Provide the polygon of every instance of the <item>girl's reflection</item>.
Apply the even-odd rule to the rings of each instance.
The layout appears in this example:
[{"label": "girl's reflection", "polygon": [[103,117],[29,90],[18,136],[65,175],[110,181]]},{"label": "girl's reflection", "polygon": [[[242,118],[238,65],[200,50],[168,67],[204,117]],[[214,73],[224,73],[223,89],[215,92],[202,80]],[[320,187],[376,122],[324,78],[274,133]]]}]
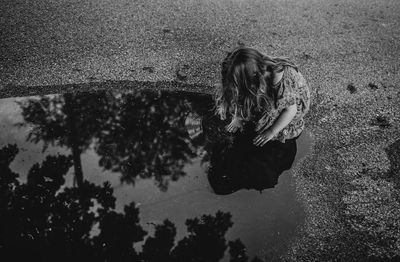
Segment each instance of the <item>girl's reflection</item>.
[{"label": "girl's reflection", "polygon": [[251,124],[247,125],[243,133],[232,134],[227,132],[224,128],[225,124],[209,113],[204,115],[204,111],[201,117],[195,113],[188,115],[185,123],[190,137],[199,144],[203,144],[206,152],[203,156],[203,162],[209,161],[210,165],[208,172],[208,180],[213,190],[216,194],[223,195],[229,194],[242,189],[255,189],[261,191],[268,188],[272,188],[277,184],[279,176],[286,170],[290,169],[294,161],[297,151],[296,138],[289,139],[284,143],[277,141],[270,141],[261,147],[255,146],[253,140],[256,135],[254,128]]},{"label": "girl's reflection", "polygon": [[[287,140],[284,144],[278,141],[271,141],[261,147],[255,146],[252,141],[256,135],[253,126],[248,126],[243,133],[239,133],[231,136],[227,135],[226,139],[221,139],[221,136],[217,136],[213,135],[211,138],[206,135],[209,145],[206,145],[210,166],[208,170],[208,179],[211,186],[215,193],[221,195],[229,194],[241,189],[255,189],[261,191],[265,189],[274,187],[278,183],[278,178],[282,172],[291,168],[297,151],[296,138]],[[218,139],[212,139],[213,137]]]}]

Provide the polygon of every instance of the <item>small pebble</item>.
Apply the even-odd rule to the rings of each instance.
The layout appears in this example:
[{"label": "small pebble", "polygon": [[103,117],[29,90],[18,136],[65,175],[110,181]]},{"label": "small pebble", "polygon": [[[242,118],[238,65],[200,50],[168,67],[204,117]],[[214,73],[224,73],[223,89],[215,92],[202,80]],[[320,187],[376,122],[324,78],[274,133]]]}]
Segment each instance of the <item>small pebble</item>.
[{"label": "small pebble", "polygon": [[92,76],[91,76],[87,78],[89,81],[93,81],[97,80],[97,78]]},{"label": "small pebble", "polygon": [[344,27],[343,28],[347,30],[352,28],[352,25],[346,24],[342,26]]},{"label": "small pebble", "polygon": [[369,83],[368,85],[370,88],[376,90],[374,89],[378,89],[378,86],[373,83]]},{"label": "small pebble", "polygon": [[357,89],[353,84],[349,84],[347,87],[347,88],[350,92],[352,94],[356,92],[357,90]]},{"label": "small pebble", "polygon": [[244,41],[240,40],[238,40],[237,43],[238,46],[245,46],[245,45]]},{"label": "small pebble", "polygon": [[390,126],[390,122],[388,118],[385,116],[377,116],[376,118],[371,121],[371,125],[375,126],[379,126],[381,128],[386,128]]},{"label": "small pebble", "polygon": [[301,58],[305,60],[309,60],[311,57],[312,56],[306,53],[303,53],[301,57]]},{"label": "small pebble", "polygon": [[147,71],[150,73],[154,73],[155,70],[154,67],[148,66],[144,67],[143,66],[142,70]]},{"label": "small pebble", "polygon": [[187,80],[188,76],[188,72],[187,72],[189,68],[190,67],[186,64],[182,65],[184,66],[179,67],[176,71],[176,76],[178,80],[183,81]]}]

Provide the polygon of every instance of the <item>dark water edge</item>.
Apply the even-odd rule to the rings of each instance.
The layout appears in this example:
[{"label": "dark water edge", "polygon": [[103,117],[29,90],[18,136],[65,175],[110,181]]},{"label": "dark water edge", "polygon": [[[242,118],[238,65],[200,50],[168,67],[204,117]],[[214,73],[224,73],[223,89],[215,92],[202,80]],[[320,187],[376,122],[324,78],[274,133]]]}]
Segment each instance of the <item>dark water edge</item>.
[{"label": "dark water edge", "polygon": [[[304,221],[304,211],[296,199],[293,179],[288,169],[308,152],[312,140],[306,132],[289,146],[274,145],[274,150],[247,148],[245,138],[239,141],[223,132],[224,123],[216,121],[212,113],[212,98],[208,95],[183,92],[160,92],[142,91],[131,93],[118,93],[106,92],[54,95],[40,97],[14,98],[0,100],[0,148],[15,144],[15,148],[9,146],[0,156],[3,178],[9,175],[8,180],[2,179],[3,191],[13,193],[14,197],[6,197],[2,207],[3,218],[11,220],[17,214],[15,210],[25,205],[37,207],[33,211],[17,215],[29,219],[38,216],[37,225],[23,221],[13,222],[6,233],[14,238],[12,245],[20,243],[36,243],[48,247],[49,229],[75,227],[75,221],[62,216],[71,207],[71,203],[57,207],[51,206],[51,201],[57,202],[60,192],[71,190],[68,201],[80,195],[79,188],[86,188],[85,180],[99,187],[106,181],[110,184],[109,189],[94,189],[107,192],[117,199],[107,199],[111,204],[100,203],[106,196],[86,195],[92,204],[79,206],[76,212],[93,213],[95,218],[87,216],[85,229],[73,234],[59,233],[52,237],[69,239],[73,235],[84,242],[78,249],[89,246],[91,250],[101,250],[99,259],[106,257],[111,260],[119,255],[113,253],[119,242],[103,232],[111,232],[119,226],[104,223],[104,217],[112,217],[119,213],[133,212],[141,220],[135,224],[150,237],[167,218],[176,228],[176,234],[170,234],[176,246],[181,247],[185,243],[203,243],[205,251],[216,254],[225,254],[224,262],[229,259],[228,242],[239,238],[244,245],[248,257],[275,260],[285,251],[298,226]],[[134,244],[137,252],[146,253],[146,234],[135,231],[137,237],[126,241]],[[47,193],[42,196],[47,205],[40,201],[22,202],[23,194],[33,196],[38,195],[38,189]],[[188,232],[185,221],[198,217],[202,218],[191,223],[201,229]],[[190,252],[170,246],[176,258]],[[218,239],[226,241],[214,252],[206,243],[219,243]],[[48,222],[56,214],[65,223],[61,225]],[[236,168],[225,174],[220,170],[229,170],[226,164],[237,163]],[[97,245],[100,240],[115,246],[108,249]],[[10,239],[3,238],[0,247],[10,246]],[[131,212],[123,208],[134,202]],[[250,166],[254,177],[249,178],[247,174]],[[208,230],[213,233],[195,238]],[[218,237],[203,241],[211,234]],[[128,256],[128,248],[120,254]],[[226,223],[218,225],[218,219]],[[244,155],[236,152],[251,152]],[[107,214],[102,218],[101,211]]]}]

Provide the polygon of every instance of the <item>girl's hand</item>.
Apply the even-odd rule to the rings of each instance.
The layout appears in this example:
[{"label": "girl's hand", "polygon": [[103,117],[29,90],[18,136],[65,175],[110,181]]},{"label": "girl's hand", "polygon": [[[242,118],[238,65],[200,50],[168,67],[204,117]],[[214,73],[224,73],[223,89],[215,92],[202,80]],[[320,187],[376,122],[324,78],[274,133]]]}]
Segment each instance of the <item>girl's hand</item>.
[{"label": "girl's hand", "polygon": [[240,121],[241,120],[236,119],[232,119],[231,123],[226,126],[225,128],[228,132],[232,132],[233,133],[237,131],[238,129],[242,129],[243,127]]},{"label": "girl's hand", "polygon": [[256,136],[253,141],[254,145],[258,146],[262,146],[266,144],[269,141],[275,136],[275,134],[272,130],[268,129],[267,130]]}]

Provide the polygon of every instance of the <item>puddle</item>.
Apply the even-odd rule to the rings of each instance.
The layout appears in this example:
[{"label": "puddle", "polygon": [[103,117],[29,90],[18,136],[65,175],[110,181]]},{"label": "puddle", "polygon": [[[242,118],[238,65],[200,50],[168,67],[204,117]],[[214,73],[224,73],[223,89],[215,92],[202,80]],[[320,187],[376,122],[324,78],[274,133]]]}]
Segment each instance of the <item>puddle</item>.
[{"label": "puddle", "polygon": [[[172,238],[176,246],[191,246],[187,243],[203,243],[206,253],[215,254],[215,258],[202,258],[208,261],[229,261],[228,241],[241,240],[249,258],[257,257],[261,259],[276,260],[285,252],[298,227],[303,223],[304,213],[300,204],[296,201],[292,176],[288,170],[308,152],[311,140],[307,133],[287,143],[270,143],[262,148],[252,146],[250,132],[235,137],[223,132],[224,123],[215,119],[212,112],[212,98],[208,95],[185,92],[164,92],[140,91],[131,93],[98,92],[4,99],[0,100],[0,158],[0,167],[3,174],[16,174],[19,182],[1,181],[4,189],[7,182],[13,195],[27,190],[24,185],[38,186],[46,192],[42,197],[58,203],[64,192],[68,193],[62,203],[67,203],[74,196],[71,189],[89,188],[87,181],[100,187],[105,182],[110,183],[115,201],[106,191],[90,189],[87,197],[94,205],[75,206],[70,203],[67,207],[74,209],[84,221],[91,221],[75,237],[86,245],[90,243],[94,251],[99,238],[106,242],[105,232],[108,224],[112,232],[125,223],[105,224],[104,217],[126,212],[125,206],[133,202],[138,209],[140,222],[132,221],[148,233],[141,236],[136,229],[137,240],[130,239],[138,253],[149,249],[150,244],[143,248],[143,237],[152,236],[156,228],[167,219],[176,226],[176,235]],[[63,208],[49,204],[47,211],[42,214],[36,209],[22,215],[27,217],[46,216],[43,228],[35,227],[24,241],[49,241],[53,238],[48,232],[58,227],[49,222],[57,213],[61,221],[69,221],[68,212],[58,212]],[[203,242],[201,235],[210,222],[219,238]],[[10,200],[7,214],[23,205],[21,201],[28,197],[23,196],[18,200]],[[109,241],[109,249],[122,248],[121,240]],[[10,230],[7,234],[19,232],[21,237],[26,233],[18,231],[21,223],[13,221],[16,231]],[[198,231],[185,220],[201,218],[193,223],[203,230]],[[105,257],[112,258],[112,252],[105,248],[101,245]],[[181,254],[185,248],[175,248],[174,254]],[[7,246],[11,241],[4,238],[0,244]],[[13,238],[12,245],[17,245],[21,239]],[[222,245],[218,251],[213,250],[218,247],[214,242]],[[26,195],[37,196],[32,190]],[[86,193],[79,192],[81,201]],[[191,256],[196,256],[196,252],[189,251]],[[211,215],[215,220],[203,215]],[[204,251],[197,254],[203,257]],[[222,214],[231,214],[223,218]],[[158,261],[149,259],[143,261]],[[219,210],[221,216],[216,215]]]}]

